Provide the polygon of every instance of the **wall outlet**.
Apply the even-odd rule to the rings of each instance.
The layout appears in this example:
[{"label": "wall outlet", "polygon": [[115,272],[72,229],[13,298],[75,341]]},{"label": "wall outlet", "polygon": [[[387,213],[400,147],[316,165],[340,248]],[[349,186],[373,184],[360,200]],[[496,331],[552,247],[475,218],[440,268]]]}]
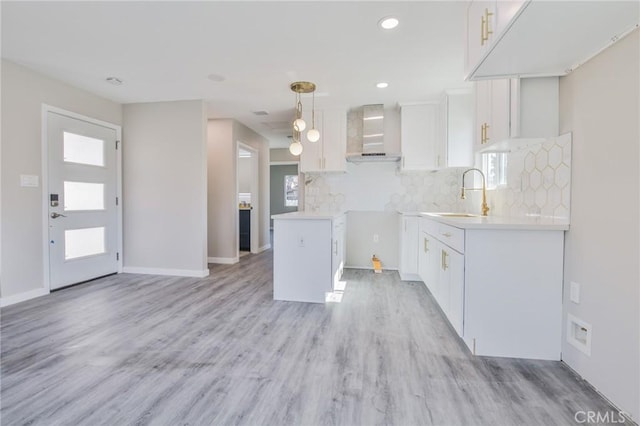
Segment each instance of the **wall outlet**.
[{"label": "wall outlet", "polygon": [[567,342],[588,356],[590,357],[592,333],[592,326],[589,324],[567,313]]},{"label": "wall outlet", "polygon": [[378,243],[379,241],[379,234],[374,234],[373,237],[373,241],[374,243]]},{"label": "wall outlet", "polygon": [[571,283],[570,281],[570,300],[575,303],[578,304],[580,303],[580,284],[572,281]]}]

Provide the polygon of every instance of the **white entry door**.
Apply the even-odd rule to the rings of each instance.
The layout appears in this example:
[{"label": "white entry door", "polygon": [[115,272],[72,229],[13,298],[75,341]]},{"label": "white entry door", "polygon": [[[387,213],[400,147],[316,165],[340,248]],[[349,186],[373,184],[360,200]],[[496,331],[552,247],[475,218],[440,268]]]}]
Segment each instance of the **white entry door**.
[{"label": "white entry door", "polygon": [[47,121],[48,165],[48,205],[50,288],[55,289],[117,272],[119,256],[117,252],[118,242],[117,177],[116,130],[48,111]]}]

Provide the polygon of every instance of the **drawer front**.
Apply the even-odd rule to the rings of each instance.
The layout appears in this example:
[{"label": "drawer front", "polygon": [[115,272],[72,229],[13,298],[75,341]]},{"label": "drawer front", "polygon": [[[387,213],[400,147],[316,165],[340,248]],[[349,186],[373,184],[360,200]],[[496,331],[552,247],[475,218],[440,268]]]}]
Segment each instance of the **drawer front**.
[{"label": "drawer front", "polygon": [[433,236],[437,236],[439,235],[438,231],[439,227],[440,224],[436,221],[428,218],[422,217],[420,219],[420,232],[429,234]]},{"label": "drawer front", "polygon": [[441,241],[452,248],[460,253],[464,253],[464,229],[457,228],[455,227],[440,223],[437,223],[438,227],[437,232],[433,234],[435,236]]}]

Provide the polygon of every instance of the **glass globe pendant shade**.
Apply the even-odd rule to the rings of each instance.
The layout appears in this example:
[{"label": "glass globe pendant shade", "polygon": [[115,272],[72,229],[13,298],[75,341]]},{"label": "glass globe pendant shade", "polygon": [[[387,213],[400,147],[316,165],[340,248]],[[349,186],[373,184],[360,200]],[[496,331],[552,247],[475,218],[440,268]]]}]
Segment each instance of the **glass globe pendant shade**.
[{"label": "glass globe pendant shade", "polygon": [[297,118],[294,122],[293,125],[294,129],[299,132],[301,132],[305,130],[306,126],[306,122],[301,118]]},{"label": "glass globe pendant shade", "polygon": [[301,143],[297,141],[290,143],[289,149],[290,153],[295,156],[299,156],[302,152],[303,151],[303,147]]},{"label": "glass globe pendant shade", "polygon": [[317,142],[320,138],[320,133],[317,129],[313,128],[307,132],[307,140],[311,142]]}]

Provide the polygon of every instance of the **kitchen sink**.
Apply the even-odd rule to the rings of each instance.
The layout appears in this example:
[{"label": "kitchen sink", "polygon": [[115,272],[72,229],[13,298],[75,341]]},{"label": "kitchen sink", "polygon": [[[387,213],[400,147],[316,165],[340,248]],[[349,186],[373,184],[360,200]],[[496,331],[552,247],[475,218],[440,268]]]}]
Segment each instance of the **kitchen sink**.
[{"label": "kitchen sink", "polygon": [[443,212],[441,213],[429,213],[432,215],[444,217],[481,217],[481,215],[468,213],[463,213],[447,212]]}]

